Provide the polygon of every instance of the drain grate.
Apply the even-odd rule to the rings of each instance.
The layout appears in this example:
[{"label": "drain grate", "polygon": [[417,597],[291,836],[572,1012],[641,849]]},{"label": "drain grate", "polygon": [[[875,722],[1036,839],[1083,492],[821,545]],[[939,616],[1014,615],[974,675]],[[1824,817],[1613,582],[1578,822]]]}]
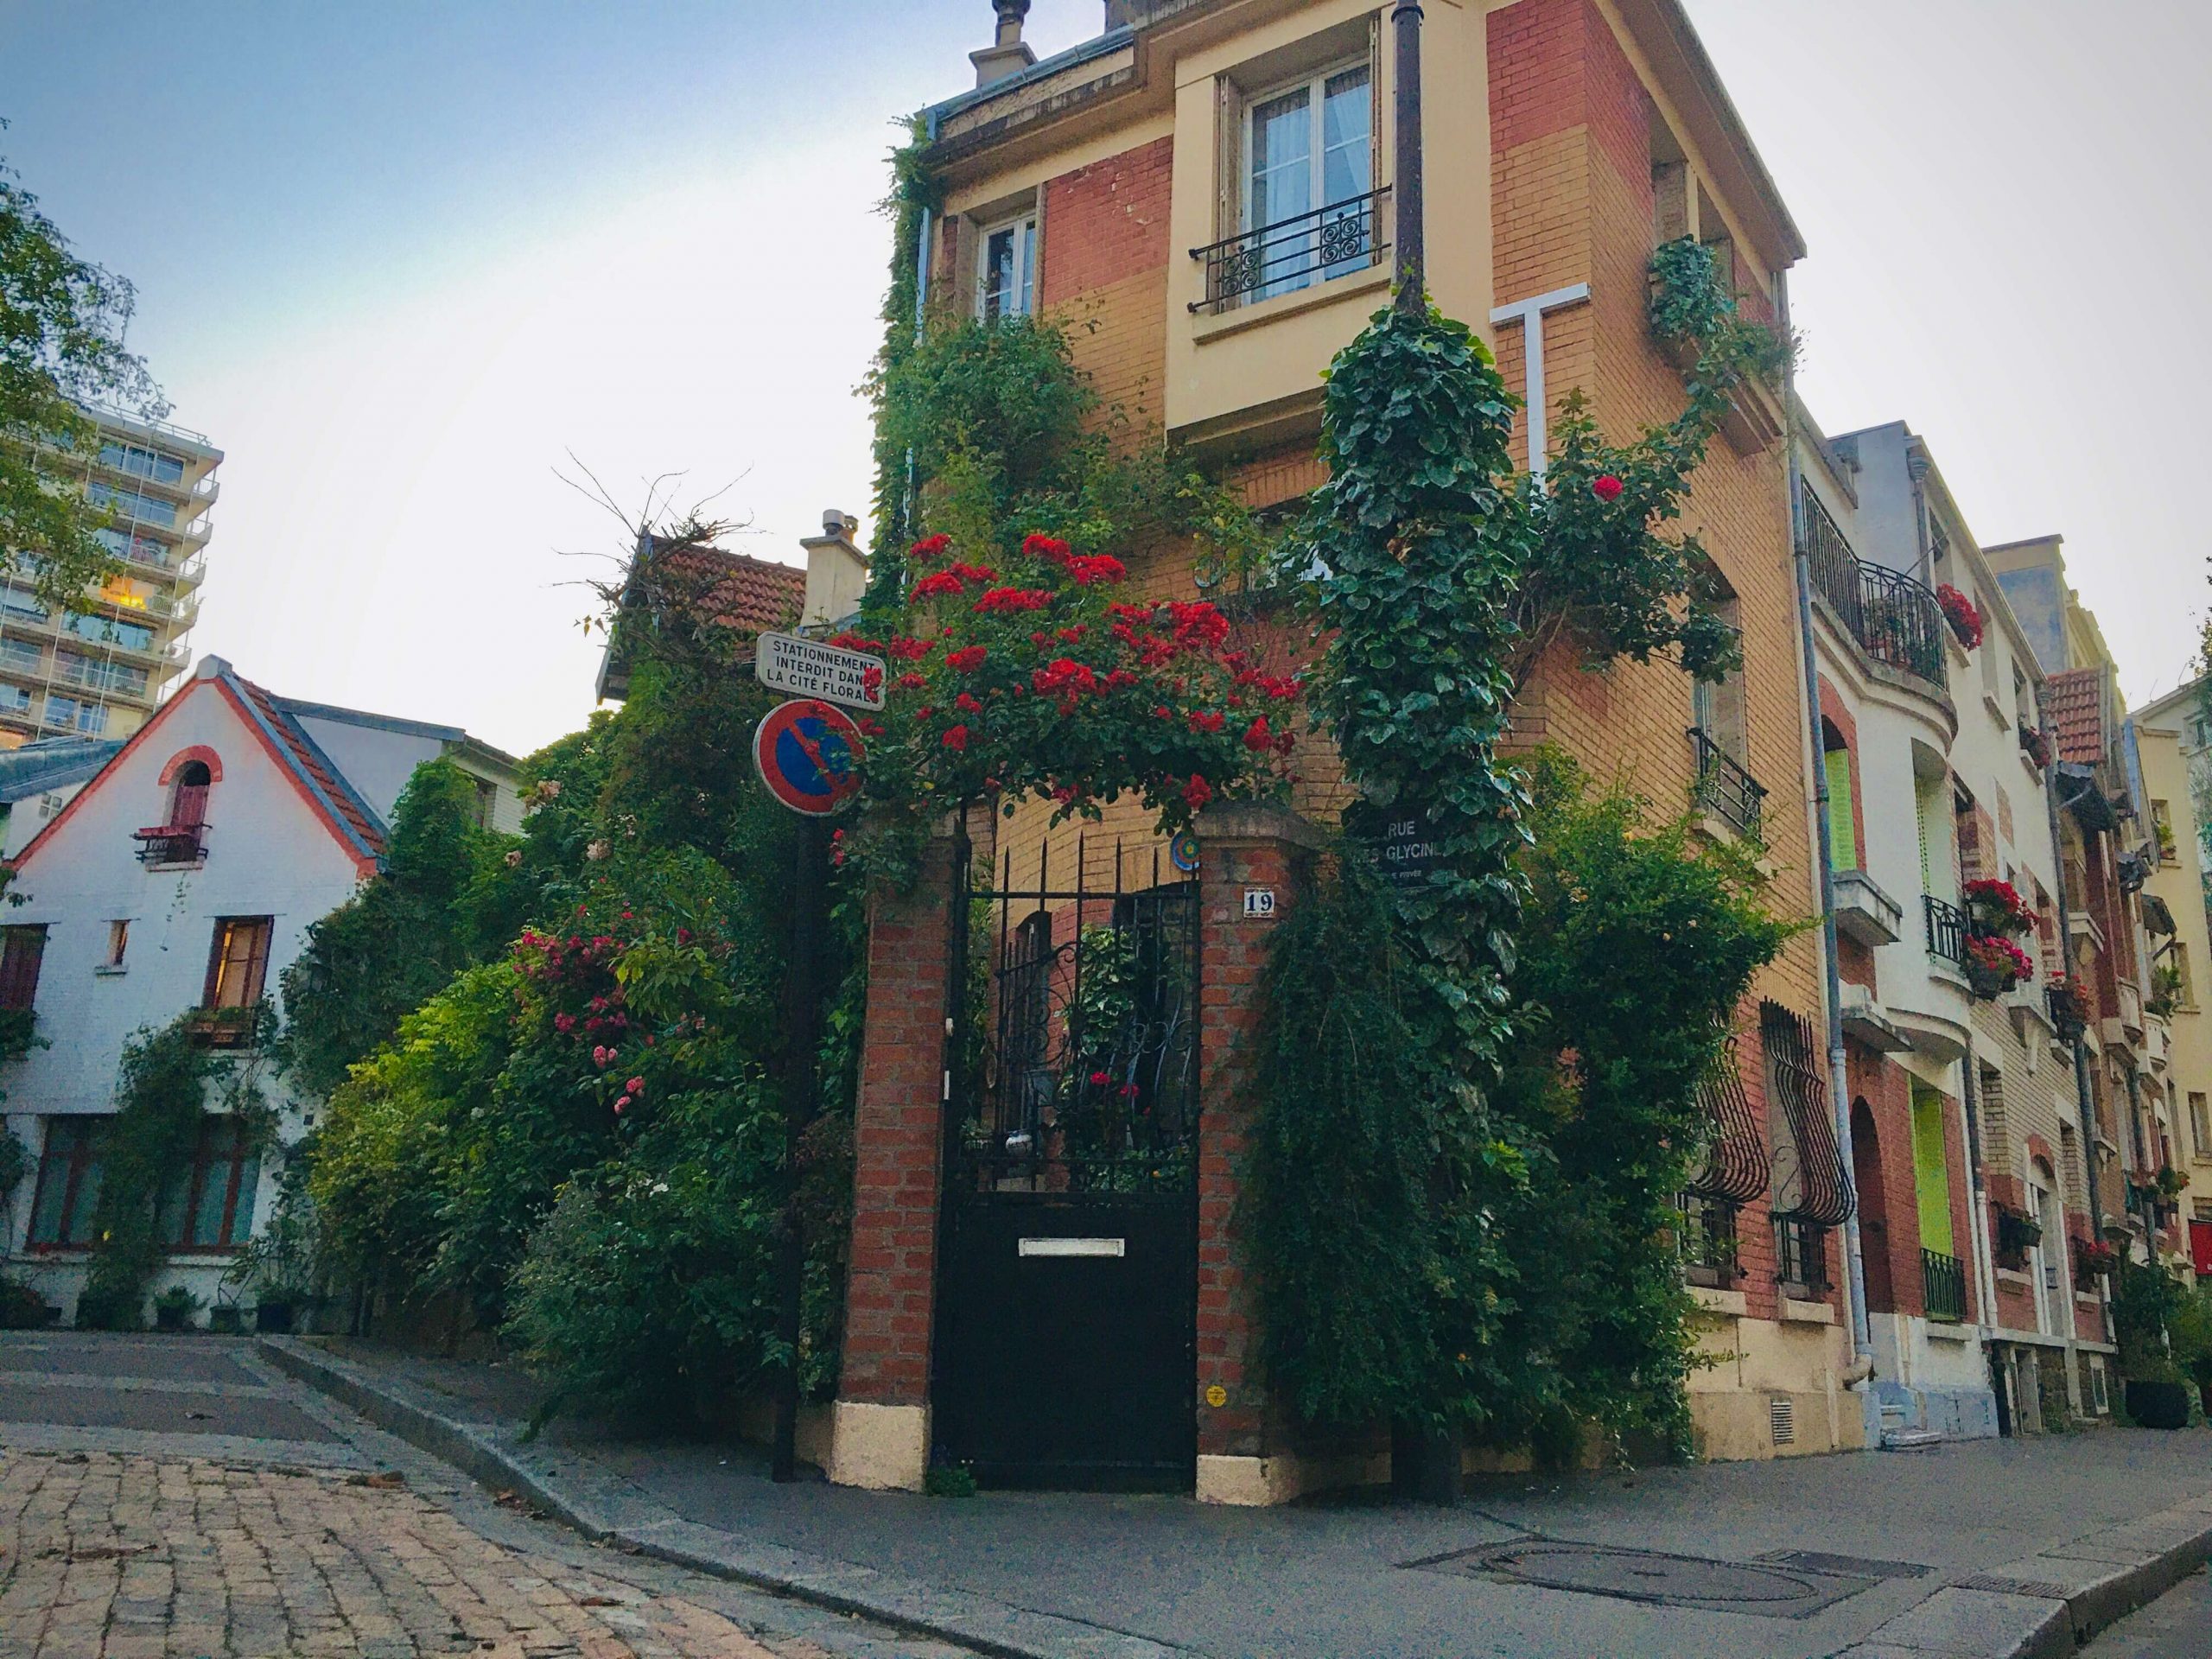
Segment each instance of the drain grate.
[{"label": "drain grate", "polygon": [[2021,1580],[1990,1574],[1980,1574],[1957,1580],[1955,1587],[2034,1598],[2066,1600],[2070,1593],[2068,1586],[2050,1581]]},{"label": "drain grate", "polygon": [[1923,1578],[1934,1570],[1926,1565],[1802,1550],[1777,1550],[1753,1558],[1760,1563],[1805,1568],[1818,1572],[1881,1580]]},{"label": "drain grate", "polygon": [[1498,1579],[1554,1589],[1676,1607],[1801,1619],[1872,1586],[1880,1575],[1833,1573],[1796,1564],[1728,1561],[1570,1541],[1530,1540],[1483,1547],[1404,1565],[1415,1568]]}]

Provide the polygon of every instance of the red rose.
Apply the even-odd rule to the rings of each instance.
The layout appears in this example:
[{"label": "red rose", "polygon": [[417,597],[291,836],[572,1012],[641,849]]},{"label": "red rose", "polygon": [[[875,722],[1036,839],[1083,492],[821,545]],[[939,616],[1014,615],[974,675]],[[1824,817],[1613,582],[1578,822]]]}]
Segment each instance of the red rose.
[{"label": "red rose", "polygon": [[1194,711],[1188,716],[1188,724],[1194,732],[1216,733],[1222,729],[1224,722],[1224,715],[1217,711]]},{"label": "red rose", "polygon": [[963,723],[947,728],[942,734],[941,742],[944,747],[955,751],[963,751],[968,745],[969,738],[968,728]]},{"label": "red rose", "polygon": [[949,534],[938,533],[912,544],[909,553],[911,556],[925,562],[940,556],[949,549],[951,539]]},{"label": "red rose", "polygon": [[1622,480],[1614,474],[1608,474],[1599,476],[1592,482],[1592,492],[1599,500],[1609,503],[1618,499],[1623,493],[1624,486]]},{"label": "red rose", "polygon": [[1108,1085],[1111,1081],[1109,1073],[1103,1070],[1092,1072],[1090,1081],[1094,1086],[1103,1087]]},{"label": "red rose", "polygon": [[1255,753],[1263,753],[1271,746],[1272,739],[1267,720],[1263,716],[1254,720],[1243,737],[1244,747]]},{"label": "red rose", "polygon": [[946,664],[958,672],[967,673],[980,666],[986,659],[988,654],[987,648],[982,645],[975,645],[947,652]]},{"label": "red rose", "polygon": [[910,671],[900,674],[895,683],[900,690],[915,690],[925,689],[928,681],[920,674]]},{"label": "red rose", "polygon": [[955,706],[963,712],[973,714],[982,712],[983,705],[970,694],[963,691],[957,697]]},{"label": "red rose", "polygon": [[1183,792],[1183,799],[1192,811],[1199,810],[1211,798],[1213,791],[1210,785],[1199,775],[1192,773]]}]

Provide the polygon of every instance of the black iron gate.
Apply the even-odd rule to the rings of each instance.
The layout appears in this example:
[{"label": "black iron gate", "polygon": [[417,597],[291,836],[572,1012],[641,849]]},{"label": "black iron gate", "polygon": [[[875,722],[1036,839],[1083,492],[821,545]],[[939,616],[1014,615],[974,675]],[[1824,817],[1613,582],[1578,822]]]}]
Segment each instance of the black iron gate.
[{"label": "black iron gate", "polygon": [[955,876],[944,1218],[933,1392],[938,1453],[992,1484],[1187,1489],[1193,1479],[1198,1116],[1198,889],[1154,846],[1087,837],[1055,860],[1048,845],[1025,861],[1034,882],[1019,885],[1011,852],[977,886],[965,861]]}]

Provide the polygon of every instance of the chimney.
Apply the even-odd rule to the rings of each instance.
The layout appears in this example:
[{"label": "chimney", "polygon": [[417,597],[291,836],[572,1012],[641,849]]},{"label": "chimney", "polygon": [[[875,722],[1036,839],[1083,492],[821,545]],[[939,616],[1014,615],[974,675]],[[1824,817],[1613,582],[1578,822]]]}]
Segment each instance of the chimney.
[{"label": "chimney", "polygon": [[1023,22],[1030,9],[1032,0],[993,0],[997,16],[995,42],[991,47],[969,54],[976,72],[976,87],[986,87],[1019,73],[1036,62],[1035,52],[1021,40]]},{"label": "chimney", "polygon": [[853,538],[858,526],[856,518],[834,507],[823,512],[822,536],[801,539],[807,555],[804,603],[802,622],[804,626],[842,623],[858,609],[866,586],[868,562],[857,550]]}]

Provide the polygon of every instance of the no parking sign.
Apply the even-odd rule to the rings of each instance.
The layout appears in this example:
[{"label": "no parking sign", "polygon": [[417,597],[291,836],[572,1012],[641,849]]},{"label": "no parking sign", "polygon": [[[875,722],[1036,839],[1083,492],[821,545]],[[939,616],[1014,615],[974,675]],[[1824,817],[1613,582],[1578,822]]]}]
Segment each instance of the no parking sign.
[{"label": "no parking sign", "polygon": [[862,740],[853,719],[830,703],[813,699],[795,699],[780,703],[760,721],[754,734],[753,756],[759,773],[772,796],[791,810],[812,817],[835,813],[855,796],[861,787]]}]

